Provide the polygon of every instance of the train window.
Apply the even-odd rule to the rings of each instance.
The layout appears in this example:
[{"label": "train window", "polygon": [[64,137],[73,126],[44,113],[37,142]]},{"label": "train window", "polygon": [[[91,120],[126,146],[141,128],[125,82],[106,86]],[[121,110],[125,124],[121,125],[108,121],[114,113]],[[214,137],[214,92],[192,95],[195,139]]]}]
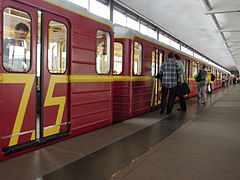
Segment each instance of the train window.
[{"label": "train window", "polygon": [[111,58],[110,51],[111,42],[110,33],[108,32],[106,32],[102,30],[98,30],[96,36],[96,56],[96,69],[98,74],[108,74],[110,71],[110,56]]},{"label": "train window", "polygon": [[142,44],[141,44],[137,42],[135,42],[134,45],[134,75],[141,75],[142,73]]},{"label": "train window", "polygon": [[161,66],[162,59],[162,55],[159,51],[158,49],[154,49],[152,52],[152,66],[151,73],[152,71],[151,75],[154,76],[156,76],[158,72],[159,66],[160,64]]},{"label": "train window", "polygon": [[197,63],[193,61],[192,64],[192,77],[194,77],[198,72],[198,64]]},{"label": "train window", "polygon": [[55,21],[54,22],[53,20],[49,22],[49,28],[48,51],[48,68],[50,73],[57,73],[64,74],[66,70],[67,54],[67,28],[65,24]]},{"label": "train window", "polygon": [[30,68],[31,64],[30,60],[31,40],[31,28],[30,30],[31,23],[31,19],[29,14],[23,11],[8,7],[4,9],[3,16],[3,66],[7,72],[27,72]]},{"label": "train window", "polygon": [[156,50],[153,50],[152,53],[152,66],[151,73],[152,71],[151,75],[154,76],[156,75]]},{"label": "train window", "polygon": [[187,81],[189,77],[190,75],[190,71],[189,73],[190,67],[190,61],[186,59],[184,62],[185,72],[185,77]]},{"label": "train window", "polygon": [[114,67],[113,74],[120,74],[122,72],[123,56],[123,45],[119,42],[114,42]]}]

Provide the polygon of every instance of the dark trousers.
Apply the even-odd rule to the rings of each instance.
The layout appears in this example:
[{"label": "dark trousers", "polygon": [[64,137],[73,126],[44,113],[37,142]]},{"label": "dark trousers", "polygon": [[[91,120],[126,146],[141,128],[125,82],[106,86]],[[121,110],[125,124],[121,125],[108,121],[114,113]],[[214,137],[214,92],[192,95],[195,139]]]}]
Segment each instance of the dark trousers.
[{"label": "dark trousers", "polygon": [[186,109],[186,105],[184,96],[177,93],[176,94],[176,95],[179,99],[179,101],[181,109],[187,110]]},{"label": "dark trousers", "polygon": [[177,86],[170,88],[162,87],[162,93],[161,106],[161,110],[164,111],[166,106],[166,100],[168,93],[169,90],[169,96],[167,106],[167,113],[171,113],[171,112],[173,108],[175,98],[176,94]]}]

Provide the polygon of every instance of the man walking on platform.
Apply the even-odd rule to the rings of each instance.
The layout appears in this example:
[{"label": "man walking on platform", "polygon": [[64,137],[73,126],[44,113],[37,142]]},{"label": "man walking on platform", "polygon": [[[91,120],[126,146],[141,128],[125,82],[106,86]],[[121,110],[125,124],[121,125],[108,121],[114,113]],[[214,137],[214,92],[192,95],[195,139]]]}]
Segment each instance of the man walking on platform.
[{"label": "man walking on platform", "polygon": [[162,90],[161,109],[160,114],[163,114],[165,110],[166,102],[166,98],[169,91],[169,96],[167,106],[167,114],[171,114],[172,109],[174,104],[175,95],[177,87],[177,80],[179,75],[182,71],[177,62],[173,60],[174,58],[174,53],[169,51],[168,56],[169,59],[165,61],[164,62],[161,67],[160,70],[159,74],[162,74]]}]

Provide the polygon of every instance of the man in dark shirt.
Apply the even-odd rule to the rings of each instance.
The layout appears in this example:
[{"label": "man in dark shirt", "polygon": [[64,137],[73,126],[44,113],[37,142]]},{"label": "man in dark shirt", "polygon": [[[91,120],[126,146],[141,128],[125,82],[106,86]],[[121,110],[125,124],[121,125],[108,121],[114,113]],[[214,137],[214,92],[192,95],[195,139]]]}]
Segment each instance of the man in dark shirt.
[{"label": "man in dark shirt", "polygon": [[176,61],[172,60],[174,59],[174,53],[169,51],[168,56],[169,59],[165,61],[164,62],[161,67],[159,73],[162,73],[162,90],[161,109],[160,114],[163,114],[165,110],[166,102],[166,98],[168,94],[168,90],[169,91],[169,95],[167,107],[167,114],[171,114],[172,109],[174,104],[175,95],[177,87],[177,80],[179,75],[182,71],[179,65]]}]

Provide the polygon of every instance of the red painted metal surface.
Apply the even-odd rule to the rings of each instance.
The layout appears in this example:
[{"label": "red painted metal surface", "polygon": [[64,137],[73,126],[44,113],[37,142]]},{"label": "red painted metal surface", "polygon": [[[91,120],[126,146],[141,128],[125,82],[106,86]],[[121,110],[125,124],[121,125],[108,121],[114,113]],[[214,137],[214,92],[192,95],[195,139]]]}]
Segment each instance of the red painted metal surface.
[{"label": "red painted metal surface", "polygon": [[[29,81],[22,78],[19,82],[13,79],[13,83],[6,83],[0,84],[1,88],[0,92],[1,96],[1,110],[0,114],[1,118],[0,132],[1,136],[1,148],[7,147],[19,144],[30,141],[31,133],[21,134],[19,133],[24,133],[35,129],[35,81],[29,82],[33,84],[30,88],[29,100],[28,98],[26,108],[22,108],[26,111],[19,111],[20,103],[23,103],[23,95],[26,90],[25,86]],[[33,34],[36,33],[37,12],[36,9],[30,7],[20,3],[13,1],[5,1],[1,3],[1,7],[16,7],[21,10],[27,10],[30,15],[32,19],[31,30]],[[0,73],[11,75],[13,78],[24,75],[31,75],[35,74],[35,64],[36,42],[36,38],[32,37],[32,41],[31,48],[32,46],[31,59],[31,67],[29,71],[25,73],[7,73],[4,69],[2,65],[2,55],[1,58]],[[20,128],[19,131],[15,132],[16,137],[18,137],[16,141],[10,144],[10,140],[13,133],[14,126],[17,122]],[[23,114],[23,118],[17,118],[18,114]],[[1,40],[2,38],[2,25],[1,23]],[[2,153],[1,160],[5,159],[4,158]],[[2,48],[1,49],[1,56],[2,54]],[[1,20],[2,18],[2,12],[1,14]],[[2,42],[0,46],[2,47]]]},{"label": "red painted metal surface", "polygon": [[[24,0],[14,1],[6,0],[2,8],[8,5],[19,9],[23,9],[30,13],[32,17],[32,66],[30,70],[27,74],[33,74],[35,77],[36,40],[37,28],[37,8],[45,10],[44,15],[45,19],[43,20],[45,24],[44,31],[44,66],[43,105],[46,100],[46,95],[51,85],[50,81],[53,75],[61,76],[65,76],[74,75],[94,75],[97,82],[85,82],[63,83],[55,83],[53,89],[53,94],[47,98],[53,99],[59,97],[66,97],[66,102],[61,122],[62,123],[70,121],[70,130],[67,125],[62,125],[58,133],[69,131],[70,136],[65,139],[112,124],[113,118],[113,109],[112,82],[98,82],[96,70],[96,33],[99,28],[109,32],[113,38],[113,34],[111,26],[83,16],[67,10],[42,1],[34,0]],[[47,57],[48,49],[47,45],[48,41],[48,29],[47,25],[50,20],[62,22],[68,27],[68,55],[67,70],[65,74],[50,74],[47,67],[48,62]],[[1,134],[0,147],[1,149],[9,144],[9,138],[1,139],[5,136],[11,135],[17,112],[24,88],[24,84],[0,84],[1,121],[0,136]],[[35,130],[35,101],[36,97],[35,92],[35,80],[34,80],[32,89],[21,131],[31,130]],[[43,106],[43,126],[48,127],[56,124],[56,118],[59,112],[59,104]],[[5,157],[1,150],[0,161],[47,145],[34,147]],[[18,144],[30,141],[31,133],[19,137]],[[6,73],[0,62],[0,73]],[[0,28],[2,31],[2,23]],[[111,77],[112,71],[109,75]],[[59,140],[53,141],[58,142]]]},{"label": "red painted metal surface", "polygon": [[[113,83],[113,117],[114,121],[121,121],[129,119],[132,115],[132,82],[128,81],[116,81],[114,82]],[[114,76],[131,76],[131,54],[133,46],[132,44],[132,40],[128,39],[116,38],[115,41],[122,43],[123,47],[123,69],[121,74]]]}]

